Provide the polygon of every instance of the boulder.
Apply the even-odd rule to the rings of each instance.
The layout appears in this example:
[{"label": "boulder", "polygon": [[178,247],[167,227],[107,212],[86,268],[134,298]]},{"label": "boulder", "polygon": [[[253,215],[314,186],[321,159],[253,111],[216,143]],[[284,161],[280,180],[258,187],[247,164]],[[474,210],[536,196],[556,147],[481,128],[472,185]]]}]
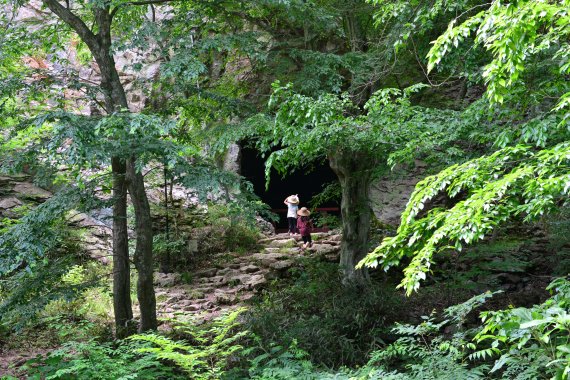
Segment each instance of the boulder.
[{"label": "boulder", "polygon": [[209,278],[204,278],[200,280],[206,280],[203,282],[211,282],[211,283],[216,285],[219,286],[227,285],[228,281],[226,277],[217,275],[219,276],[217,276]]},{"label": "boulder", "polygon": [[201,310],[201,309],[200,305],[196,304],[188,304],[190,305],[186,305],[183,309],[184,311],[195,312]]},{"label": "boulder", "polygon": [[342,235],[340,234],[335,234],[337,235],[332,235],[328,237],[327,236],[327,241],[340,242],[342,241]]},{"label": "boulder", "polygon": [[268,260],[274,260],[272,261],[280,260],[284,260],[290,257],[291,256],[283,253],[275,252],[271,252],[273,253],[256,253],[251,256],[254,260],[258,260],[261,261],[265,259]]},{"label": "boulder", "polygon": [[259,229],[263,235],[268,236],[275,235],[275,228],[271,223],[264,219],[259,216],[256,216],[256,225]]},{"label": "boulder", "polygon": [[180,283],[181,281],[181,275],[178,273],[155,273],[154,276],[154,284],[158,286],[165,287],[171,287],[176,285]]},{"label": "boulder", "polygon": [[295,263],[291,260],[285,260],[283,261],[278,261],[273,263],[269,265],[272,269],[280,271],[285,270],[291,268],[294,264]]},{"label": "boulder", "polygon": [[196,277],[214,277],[217,273],[218,270],[215,268],[209,268],[205,269],[195,272]]},{"label": "boulder", "polygon": [[254,265],[248,265],[240,268],[240,271],[247,273],[252,273],[257,272],[261,269],[260,268]]},{"label": "boulder", "polygon": [[253,277],[252,275],[247,285],[247,289],[252,290],[256,290],[262,288],[266,283],[267,285],[267,279],[262,275],[254,275]]},{"label": "boulder", "polygon": [[30,199],[32,200],[41,202],[49,199],[52,195],[50,192],[40,188],[30,183],[24,182],[20,182],[22,183],[17,183],[14,187],[12,191],[16,194],[24,198]]},{"label": "boulder", "polygon": [[286,239],[273,240],[269,243],[269,247],[282,248],[292,248],[297,246],[297,240],[293,238],[290,238]]},{"label": "boulder", "polygon": [[315,243],[309,250],[313,252],[317,255],[327,255],[332,253],[336,253],[340,251],[340,247],[326,244],[321,244]]},{"label": "boulder", "polygon": [[5,210],[20,206],[23,204],[18,198],[14,197],[8,197],[6,198],[0,199],[0,209],[4,209]]},{"label": "boulder", "polygon": [[218,304],[225,305],[230,305],[236,302],[236,295],[232,292],[228,292],[223,290],[216,290],[214,294],[215,299]]},{"label": "boulder", "polygon": [[12,180],[12,177],[0,176],[0,186],[5,186],[10,184]]}]

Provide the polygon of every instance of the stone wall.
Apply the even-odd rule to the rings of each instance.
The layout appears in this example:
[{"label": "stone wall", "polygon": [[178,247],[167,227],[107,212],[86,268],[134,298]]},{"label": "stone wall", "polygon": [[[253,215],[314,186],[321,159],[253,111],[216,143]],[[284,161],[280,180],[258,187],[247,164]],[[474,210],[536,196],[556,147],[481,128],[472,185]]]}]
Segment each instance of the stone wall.
[{"label": "stone wall", "polygon": [[415,168],[409,171],[397,170],[387,178],[375,181],[371,186],[370,191],[371,205],[376,218],[382,223],[388,224],[397,227],[400,222],[400,216],[406,205],[417,183],[424,178],[424,174],[426,169],[426,164],[418,161],[415,165]]},{"label": "stone wall", "polygon": [[[0,176],[0,226],[2,226],[1,220],[5,218],[10,219],[19,219],[25,212],[25,208],[30,208],[46,201],[52,196],[52,193],[33,184],[29,175],[23,174],[18,175]],[[81,247],[84,252],[94,259],[96,259],[105,264],[111,261],[112,248],[111,243],[111,228],[106,224],[109,224],[109,220],[98,218],[97,215],[106,215],[106,213],[100,210],[100,212],[91,216],[77,211],[70,211],[66,217],[67,222],[71,227],[84,229],[85,233],[82,236]]]}]

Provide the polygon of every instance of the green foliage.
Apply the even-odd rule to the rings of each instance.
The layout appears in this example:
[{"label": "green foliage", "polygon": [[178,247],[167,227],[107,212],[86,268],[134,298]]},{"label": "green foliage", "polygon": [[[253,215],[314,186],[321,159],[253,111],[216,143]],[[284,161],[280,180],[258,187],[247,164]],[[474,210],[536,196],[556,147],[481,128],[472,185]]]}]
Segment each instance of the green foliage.
[{"label": "green foliage", "polygon": [[274,345],[266,352],[254,358],[251,363],[248,369],[248,374],[250,379],[263,380],[273,380],[302,379],[307,380],[324,378],[327,374],[318,370],[309,359],[309,354],[298,347],[297,343],[294,339],[290,346],[286,348]]},{"label": "green foliage", "polygon": [[[366,103],[361,110],[348,93],[338,95],[326,94],[313,98],[294,92],[291,85],[282,86],[276,81],[269,105],[277,109],[274,123],[256,118],[251,127],[253,135],[257,138],[256,145],[261,152],[271,152],[266,162],[266,178],[269,178],[271,167],[284,175],[296,168],[342,154],[360,158],[361,164],[374,169],[377,175],[383,173],[387,163],[393,164],[427,154],[453,140],[458,122],[453,111],[445,111],[413,106],[410,97],[426,86],[419,84],[405,89],[387,88],[376,91]],[[399,125],[397,131],[391,126]],[[422,146],[418,145],[418,141],[422,141]]]},{"label": "green foliage", "polygon": [[[359,265],[381,265],[386,268],[398,264],[404,256],[412,257],[401,285],[409,292],[414,291],[430,269],[433,255],[449,248],[461,249],[461,244],[469,244],[481,239],[498,225],[519,215],[528,221],[538,218],[542,214],[557,210],[566,193],[567,171],[565,162],[567,133],[562,127],[568,115],[564,104],[568,88],[563,76],[567,71],[567,56],[568,44],[564,37],[568,35],[568,3],[564,1],[524,1],[509,3],[493,1],[488,8],[469,18],[458,26],[454,26],[464,14],[452,22],[444,34],[438,38],[428,56],[430,70],[448,53],[476,29],[475,44],[481,45],[491,53],[492,59],[483,72],[488,85],[487,93],[492,105],[507,99],[514,104],[497,112],[498,122],[515,116],[519,121],[499,135],[497,145],[505,148],[493,154],[459,165],[453,166],[421,182],[414,193],[402,218],[402,223],[395,237],[387,239]],[[429,203],[443,193],[453,201],[453,205],[443,208],[435,208]],[[541,108],[553,98],[561,98],[551,116]],[[541,151],[525,146],[507,147],[513,141],[532,143],[540,147],[550,147]],[[540,112],[528,112],[530,103]],[[521,106],[525,114],[518,114],[514,109]],[[553,79],[550,74],[556,71],[561,75]],[[532,85],[537,78],[541,86]]]},{"label": "green foliage", "polygon": [[[475,43],[481,45],[492,54],[492,60],[485,68],[483,75],[487,83],[487,96],[494,102],[501,103],[514,85],[520,84],[523,74],[528,67],[531,59],[536,58],[558,70],[560,75],[564,76],[570,73],[570,66],[568,62],[570,47],[567,38],[570,34],[570,16],[568,11],[570,4],[567,0],[549,1],[526,1],[510,2],[492,1],[489,7],[457,25],[458,19],[453,20],[445,33],[436,40],[428,55],[430,70],[439,63],[444,55],[455,47],[474,31],[476,35]],[[555,110],[562,111],[569,105],[570,94],[563,78],[557,79],[556,83],[560,91],[566,91],[560,98]],[[568,112],[563,118],[568,119]]]},{"label": "green foliage", "polygon": [[326,227],[330,229],[335,229],[341,227],[341,218],[337,216],[322,212],[315,212],[311,217],[313,222],[315,226],[320,227]]},{"label": "green foliage", "polygon": [[158,233],[153,235],[153,252],[159,260],[164,257],[165,257],[167,252],[174,253],[178,256],[183,253],[186,248],[187,243],[183,236],[177,236],[172,233],[169,237],[168,241],[165,233]]},{"label": "green foliage", "polygon": [[192,322],[175,321],[174,332],[185,337],[187,341],[182,340],[176,341],[162,335],[152,334],[136,335],[130,338],[135,341],[151,343],[150,345],[136,350],[138,352],[151,355],[155,358],[171,362],[182,369],[187,374],[188,378],[199,380],[220,379],[229,365],[230,360],[238,354],[243,348],[239,343],[248,335],[248,331],[240,331],[240,324],[237,319],[245,309],[238,309],[227,314],[217,318],[205,327],[196,325]]},{"label": "green foliage", "polygon": [[260,343],[264,352],[270,352],[274,344],[283,347],[289,347],[293,341],[297,342],[299,348],[307,352],[311,361],[329,367],[339,367],[343,365],[361,364],[369,352],[382,345],[388,324],[392,321],[401,309],[401,297],[393,292],[389,285],[371,284],[369,288],[345,287],[339,286],[340,280],[337,264],[331,263],[317,263],[310,259],[305,259],[302,269],[293,272],[293,280],[291,284],[276,283],[273,289],[264,293],[246,316],[248,329],[260,338]]},{"label": "green foliage", "polygon": [[[213,236],[212,239],[218,240],[218,244],[221,243],[225,250],[232,251],[247,252],[257,248],[259,236],[259,229],[255,222],[256,209],[243,204],[209,204],[203,223],[207,226],[211,226],[214,232],[218,231],[220,236]],[[263,205],[259,202],[258,206]]]},{"label": "green foliage", "polygon": [[527,308],[518,308],[482,313],[483,326],[467,323],[469,315],[482,306],[494,293],[489,292],[475,296],[465,302],[448,308],[439,317],[435,312],[418,324],[396,324],[392,331],[399,337],[394,342],[370,353],[368,362],[360,368],[344,368],[334,371],[323,369],[320,362],[310,361],[310,355],[299,347],[295,340],[289,348],[273,345],[252,360],[249,369],[250,379],[386,379],[393,380],[416,379],[502,379],[506,380],[541,379],[568,379],[568,331],[567,316],[570,285],[566,279],[557,279],[547,288],[554,291],[554,295],[542,304]]},{"label": "green foliage", "polygon": [[455,15],[465,12],[469,12],[471,7],[476,8],[480,5],[481,1],[455,0],[439,0],[431,2],[416,2],[412,3],[403,1],[373,0],[368,1],[376,6],[374,15],[375,23],[378,28],[392,24],[389,30],[391,41],[396,49],[400,49],[410,42],[410,39],[421,37],[436,28],[440,27],[441,19],[446,20]]},{"label": "green foliage", "polygon": [[[500,224],[516,216],[522,216],[527,221],[535,220],[544,214],[558,209],[558,202],[564,198],[570,188],[568,172],[569,143],[561,143],[550,149],[535,152],[529,145],[504,148],[493,154],[450,167],[436,175],[419,182],[402,216],[402,223],[394,237],[387,238],[359,264],[375,267],[379,265],[387,269],[399,263],[405,255],[412,258],[404,272],[405,276],[400,285],[405,288],[408,294],[417,289],[431,266],[433,255],[450,248],[461,250],[462,244],[470,244],[482,239]],[[440,208],[424,211],[429,202],[442,193],[455,201],[448,209]]]},{"label": "green foliage", "polygon": [[[547,288],[554,293],[552,297],[540,305],[536,305],[531,308],[517,308],[499,311],[482,313],[482,319],[484,326],[478,333],[476,337],[477,342],[491,342],[490,349],[475,352],[469,356],[476,359],[484,357],[489,353],[501,355],[491,370],[492,373],[504,369],[506,374],[516,374],[518,379],[544,378],[549,375],[554,379],[566,379],[570,377],[570,346],[568,339],[570,332],[570,282],[562,277],[553,281]],[[518,372],[524,367],[523,373]]]},{"label": "green foliage", "polygon": [[332,183],[324,184],[322,187],[323,190],[318,194],[312,197],[310,201],[309,200],[309,205],[313,208],[317,208],[329,202],[339,203],[341,199],[342,195],[340,184],[337,182],[330,182]]},{"label": "green foliage", "polygon": [[112,319],[112,302],[108,286],[104,281],[107,275],[106,270],[96,263],[73,265],[73,256],[66,259],[52,259],[44,265],[36,266],[32,272],[18,272],[14,275],[5,279],[0,295],[1,299],[0,310],[2,314],[0,321],[6,328],[6,336],[16,341],[25,340],[43,330],[49,332],[49,340],[42,343],[48,345],[74,340],[108,336]]},{"label": "green foliage", "polygon": [[38,315],[51,301],[61,299],[72,300],[80,291],[82,287],[72,287],[67,284],[61,284],[61,277],[67,273],[71,262],[59,259],[36,265],[34,272],[20,271],[2,282],[1,302],[0,307],[2,324],[8,328],[20,329],[27,325],[29,322],[37,319]]},{"label": "green foliage", "polygon": [[93,337],[105,337],[109,335],[112,318],[112,312],[113,306],[110,288],[105,279],[109,274],[107,269],[95,262],[91,262],[84,265],[75,265],[70,267],[67,273],[61,277],[62,286],[78,287],[84,289],[73,298],[69,299],[52,299],[39,314],[39,319],[47,329],[55,328],[60,341],[64,342],[71,339],[80,340],[87,340]]},{"label": "green foliage", "polygon": [[[437,321],[436,316],[424,317],[424,321],[417,325],[398,324],[391,330],[400,337],[396,341],[370,353],[368,362],[359,368],[341,368],[335,371],[323,368],[322,362],[311,360],[312,355],[300,348],[298,343],[295,339],[287,347],[272,344],[252,360],[248,368],[249,378],[262,380],[297,379],[389,379],[393,380],[416,379],[483,379],[489,367],[485,364],[477,366],[470,365],[466,355],[476,346],[468,341],[475,333],[462,329],[465,317],[475,309],[481,306],[491,294],[487,293],[474,297],[466,302],[448,309],[444,313],[447,319]],[[453,325],[455,331],[452,336],[442,333],[445,328]],[[260,349],[252,348],[253,353]],[[265,346],[258,340],[261,348]]]},{"label": "green foliage", "polygon": [[172,368],[160,362],[155,355],[142,353],[148,344],[135,341],[120,341],[116,343],[101,343],[91,340],[86,342],[71,342],[64,344],[62,348],[53,351],[45,358],[39,358],[28,361],[23,368],[30,379],[84,379],[103,380],[114,379],[118,380],[137,379],[153,380],[158,379],[182,379],[185,378],[175,373]]},{"label": "green foliage", "polygon": [[[46,358],[37,358],[27,362],[23,369],[30,379],[174,379],[220,379],[243,348],[240,343],[248,336],[248,332],[241,329],[238,318],[244,309],[238,309],[203,325],[196,325],[193,321],[171,320],[174,334],[187,340],[178,340],[154,333],[135,335],[126,340],[109,343],[101,343],[91,339],[84,342],[72,341],[64,344],[61,348],[51,352]],[[172,364],[184,371],[185,375],[173,367]]]},{"label": "green foliage", "polygon": [[32,268],[43,261],[60,246],[67,236],[68,231],[65,226],[64,219],[66,211],[81,203],[81,192],[74,190],[70,190],[53,197],[30,211],[15,223],[11,223],[0,230],[0,276],[8,275],[21,266],[25,268]]}]

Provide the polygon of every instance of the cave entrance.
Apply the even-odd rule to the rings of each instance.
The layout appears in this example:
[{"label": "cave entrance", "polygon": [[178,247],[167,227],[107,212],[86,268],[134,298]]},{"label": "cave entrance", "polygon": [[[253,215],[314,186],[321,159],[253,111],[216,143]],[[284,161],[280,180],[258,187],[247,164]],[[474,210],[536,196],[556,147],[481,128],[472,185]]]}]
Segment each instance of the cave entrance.
[{"label": "cave entrance", "polygon": [[[286,197],[293,194],[298,194],[300,199],[300,207],[306,207],[310,208],[309,203],[312,197],[320,193],[327,184],[338,179],[330,167],[324,163],[319,165],[311,165],[311,170],[299,169],[282,178],[275,170],[271,171],[270,183],[268,189],[265,188],[265,160],[254,148],[242,147],[241,152],[240,169],[241,175],[253,184],[254,192],[260,197],[262,201],[270,206],[273,212],[279,215],[279,221],[275,224],[276,232],[287,232],[286,207],[283,202]],[[332,201],[319,206],[316,210],[319,214],[340,216],[338,203]],[[327,225],[315,230],[318,231],[328,230]]]}]

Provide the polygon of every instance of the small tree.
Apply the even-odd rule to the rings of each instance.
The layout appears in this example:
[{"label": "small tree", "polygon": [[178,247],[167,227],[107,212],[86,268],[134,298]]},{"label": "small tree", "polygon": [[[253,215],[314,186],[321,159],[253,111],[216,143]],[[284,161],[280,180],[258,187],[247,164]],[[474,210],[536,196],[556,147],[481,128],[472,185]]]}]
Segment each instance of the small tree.
[{"label": "small tree", "polygon": [[[135,252],[135,265],[139,274],[137,289],[141,312],[140,331],[157,329],[155,298],[153,289],[152,246],[152,236],[150,210],[146,196],[144,180],[137,162],[138,157],[134,155],[127,157],[115,155],[109,158],[113,175],[113,261],[114,267],[113,278],[114,307],[117,336],[124,336],[129,333],[129,325],[133,317],[130,295],[130,270],[127,227],[127,189],[130,194],[135,210],[137,242]],[[109,115],[118,112],[129,112],[129,106],[123,85],[119,77],[114,57],[113,19],[122,12],[123,32],[127,31],[142,20],[141,16],[145,9],[137,6],[150,4],[154,2],[118,2],[120,3],[82,1],[61,3],[55,0],[46,0],[41,3],[61,20],[63,24],[44,23],[30,35],[54,42],[50,49],[57,45],[53,36],[64,36],[63,41],[71,41],[75,32],[86,47],[99,68],[100,82],[96,87],[94,100],[101,106],[103,112]],[[2,6],[15,12],[22,3],[13,6],[6,1]],[[73,82],[73,78],[64,78],[62,86],[67,86]],[[31,46],[38,42],[32,41],[30,36],[21,34]],[[7,40],[6,45],[22,44],[21,41]],[[140,9],[124,15],[124,9]],[[17,28],[16,23],[9,22],[7,28]],[[82,125],[89,128],[94,123],[86,123]],[[129,125],[119,126],[128,130]]]},{"label": "small tree", "polygon": [[[566,202],[570,188],[570,149],[567,125],[570,117],[570,88],[567,77],[570,72],[569,15],[570,3],[566,0],[555,1],[523,1],[508,3],[493,1],[489,7],[457,25],[458,19],[452,21],[447,31],[438,38],[428,56],[431,68],[435,67],[447,53],[475,32],[475,45],[482,45],[491,55],[491,61],[485,66],[484,77],[487,84],[487,97],[495,109],[504,102],[521,101],[521,97],[539,99],[537,106],[552,105],[552,99],[559,100],[552,110],[546,109],[533,118],[512,127],[504,127],[509,137],[497,140],[501,149],[492,154],[450,167],[418,183],[404,212],[396,236],[387,238],[358,265],[361,266],[390,268],[399,264],[405,256],[412,259],[404,271],[405,276],[400,285],[409,294],[419,288],[421,281],[431,269],[434,255],[452,247],[460,251],[462,246],[481,240],[496,228],[515,217],[522,217],[528,222],[538,219],[544,214],[558,210]],[[538,78],[526,78],[535,60],[541,68],[548,67],[547,75],[537,90],[527,84]],[[424,209],[429,201],[444,193],[454,202],[446,208]],[[512,112],[508,107],[500,106],[502,113]]]},{"label": "small tree", "polygon": [[443,128],[454,129],[453,112],[422,108],[411,104],[410,95],[425,86],[418,85],[402,90],[391,88],[379,90],[360,109],[347,94],[338,95],[328,94],[313,98],[295,93],[290,85],[282,87],[277,81],[269,104],[277,110],[274,123],[268,122],[256,123],[257,147],[264,152],[274,151],[269,156],[266,163],[266,175],[268,179],[272,167],[284,176],[294,169],[308,168],[311,163],[326,160],[339,179],[342,193],[341,210],[343,235],[341,244],[340,265],[344,283],[363,283],[367,278],[367,270],[355,270],[355,266],[368,252],[368,237],[370,229],[371,211],[369,196],[369,188],[372,180],[389,170],[389,163],[396,153],[401,153],[409,149],[415,149],[415,142],[422,140],[426,143],[420,148],[428,151],[438,143],[429,137]]}]

